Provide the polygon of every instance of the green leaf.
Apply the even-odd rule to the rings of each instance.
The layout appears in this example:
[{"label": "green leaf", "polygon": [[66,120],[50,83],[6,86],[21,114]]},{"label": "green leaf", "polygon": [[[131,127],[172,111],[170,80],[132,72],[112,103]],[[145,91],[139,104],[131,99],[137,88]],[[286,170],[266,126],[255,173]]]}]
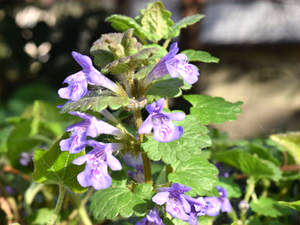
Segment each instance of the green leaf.
[{"label": "green leaf", "polygon": [[12,125],[7,127],[3,127],[0,131],[0,153],[3,152],[3,153],[7,152],[7,140],[10,134],[13,129]]},{"label": "green leaf", "polygon": [[74,111],[85,111],[90,110],[90,109],[95,111],[98,112],[105,109],[105,108],[109,107],[113,110],[119,109],[119,108],[123,106],[127,106],[129,103],[129,99],[124,97],[114,96],[103,96],[99,95],[101,96],[86,96],[75,102],[72,102],[65,104],[61,110],[62,113]]},{"label": "green leaf", "polygon": [[138,42],[136,38],[133,37],[133,34],[134,30],[132,29],[128,29],[124,34],[124,35],[122,39],[121,44],[123,45],[126,57],[137,53],[142,47],[142,45]]},{"label": "green leaf", "polygon": [[106,22],[110,22],[112,27],[117,30],[123,32],[131,28],[135,29],[134,30],[134,34],[143,40],[147,39],[146,38],[145,33],[143,30],[142,26],[136,22],[133,18],[127,16],[115,14],[105,19]]},{"label": "green leaf", "polygon": [[181,52],[181,53],[185,54],[188,58],[188,61],[193,62],[213,63],[217,63],[219,62],[219,58],[213,56],[209,53],[205,51],[204,51],[189,49]]},{"label": "green leaf", "polygon": [[217,186],[220,186],[226,189],[228,193],[228,198],[237,198],[241,197],[242,192],[238,184],[233,181],[233,179],[229,178],[220,177],[218,183],[217,181]]},{"label": "green leaf", "polygon": [[241,114],[241,110],[240,106],[242,102],[231,103],[231,102],[226,101],[222,98],[218,97],[212,97],[205,95],[186,95],[183,97],[193,105],[193,107],[191,107],[191,114],[197,118],[200,122],[201,124],[205,125],[213,123],[222,123],[226,121],[230,121],[235,120],[237,115]]},{"label": "green leaf", "polygon": [[167,37],[172,28],[173,22],[171,19],[171,12],[165,9],[164,5],[160,2],[157,2],[153,3],[149,3],[146,9],[142,11],[141,22],[142,27],[143,31],[147,32],[147,39],[153,42],[157,42],[162,39]]},{"label": "green leaf", "polygon": [[134,55],[122,57],[106,65],[101,71],[104,73],[119,74],[128,72],[128,70],[130,70],[143,66],[147,65],[149,62],[148,58],[149,59],[157,50],[158,52],[158,48],[144,48]]},{"label": "green leaf", "polygon": [[234,149],[236,150],[230,150],[218,152],[212,155],[212,158],[217,161],[220,162],[230,165],[238,169],[247,174],[256,178],[257,179],[262,178],[266,178],[271,179],[275,181],[278,181],[281,177],[281,170],[271,162],[269,161],[264,160],[254,156],[244,151],[239,149]]},{"label": "green leaf", "polygon": [[255,212],[261,215],[269,217],[273,217],[273,218],[287,215],[291,213],[291,209],[290,211],[287,207],[281,205],[276,201],[270,198],[262,197],[260,198],[259,198],[257,202],[252,201],[250,204],[251,209]]},{"label": "green leaf", "polygon": [[198,22],[199,21],[206,16],[200,14],[196,14],[191,16],[185,17],[173,25],[171,30],[169,34],[168,33],[168,38],[171,38],[176,37],[180,35],[180,31],[181,29]]},{"label": "green leaf", "polygon": [[117,55],[123,55],[124,51],[124,50],[121,44],[124,34],[122,33],[110,33],[106,34],[103,34],[99,39],[95,41],[90,49],[90,53],[94,58],[94,63],[97,67],[102,68],[114,60]]},{"label": "green leaf", "polygon": [[26,120],[22,122],[16,125],[16,126],[11,132],[7,139],[7,153],[6,151],[7,156],[10,161],[11,164],[15,167],[19,167],[21,166],[19,162],[20,156],[22,152],[31,152],[42,144],[42,140],[34,139],[34,137],[30,136],[32,120]]},{"label": "green leaf", "polygon": [[208,135],[207,136],[208,131],[206,127],[201,125],[194,117],[189,115],[183,121],[173,122],[178,126],[182,126],[184,129],[183,135],[177,140],[165,143],[155,141],[152,137],[149,137],[146,142],[142,143],[142,148],[147,154],[149,158],[155,161],[162,160],[167,164],[173,164],[179,161],[186,161],[190,159],[194,155],[201,151],[201,149],[207,147],[211,145],[211,141]]},{"label": "green leaf", "polygon": [[280,201],[277,203],[280,204],[280,205],[288,207],[295,210],[300,211],[300,200],[296,201],[290,202]]},{"label": "green leaf", "polygon": [[72,161],[78,157],[84,155],[84,151],[77,154],[70,154],[66,151],[62,152],[60,149],[59,143],[61,140],[67,138],[65,134],[61,139],[56,142],[49,150],[42,150],[42,149],[34,151],[34,169],[33,178],[36,182],[41,183],[51,183],[63,185],[69,188],[71,191],[80,193],[85,191],[86,189],[79,185],[77,178],[77,174],[81,172],[84,169],[85,165],[79,166],[72,164]]},{"label": "green leaf", "polygon": [[180,162],[174,166],[174,172],[170,173],[168,177],[171,182],[179,183],[192,188],[193,189],[189,193],[200,195],[206,195],[212,192],[217,182],[217,177],[218,171],[216,167],[212,164],[208,162],[208,160],[204,158],[200,156],[196,156],[184,162]]},{"label": "green leaf", "polygon": [[281,134],[275,134],[270,136],[271,140],[275,141],[278,144],[284,147],[293,157],[295,161],[299,166],[300,164],[300,132],[289,132],[291,133]]},{"label": "green leaf", "polygon": [[121,186],[113,188],[112,187],[105,189],[97,191],[91,198],[91,202],[90,209],[94,217],[97,221],[101,221],[105,219],[114,219],[119,215],[126,218],[130,217],[134,214],[137,216],[143,216],[146,214],[147,210],[151,208],[151,202],[150,200],[152,196],[152,186],[147,184],[139,184],[134,190],[134,192],[130,191],[126,186]]},{"label": "green leaf", "polygon": [[147,92],[147,96],[149,100],[150,101],[157,100],[163,97],[179,97],[182,93],[181,89],[180,89],[184,84],[182,80],[178,78],[172,78],[164,77],[160,79],[155,81],[155,82],[152,86]]},{"label": "green leaf", "polygon": [[36,225],[43,225],[48,224],[49,221],[53,213],[53,209],[45,208],[40,208],[34,213],[28,217],[29,224]]}]

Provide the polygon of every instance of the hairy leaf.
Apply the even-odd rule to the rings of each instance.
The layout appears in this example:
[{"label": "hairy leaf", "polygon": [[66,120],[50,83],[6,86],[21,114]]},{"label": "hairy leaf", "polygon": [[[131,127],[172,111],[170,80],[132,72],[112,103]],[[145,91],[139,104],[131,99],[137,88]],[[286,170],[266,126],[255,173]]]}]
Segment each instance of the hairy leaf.
[{"label": "hairy leaf", "polygon": [[197,118],[199,119],[200,123],[205,125],[213,123],[222,123],[226,121],[230,121],[235,120],[237,115],[241,114],[241,110],[240,106],[242,102],[231,103],[231,102],[226,101],[222,98],[218,97],[212,97],[205,95],[186,95],[183,97],[193,105],[191,108],[191,114]]},{"label": "hairy leaf", "polygon": [[184,162],[180,162],[174,166],[174,172],[170,173],[168,177],[171,182],[179,183],[192,188],[191,192],[197,195],[206,195],[212,192],[217,182],[217,177],[218,171],[216,167],[212,164],[208,162],[208,160],[200,156],[195,156]]},{"label": "hairy leaf", "polygon": [[153,85],[147,92],[147,96],[150,101],[157,100],[163,97],[179,97],[182,93],[181,89],[180,89],[184,84],[182,80],[178,78],[170,78],[164,77],[164,78],[157,80]]}]

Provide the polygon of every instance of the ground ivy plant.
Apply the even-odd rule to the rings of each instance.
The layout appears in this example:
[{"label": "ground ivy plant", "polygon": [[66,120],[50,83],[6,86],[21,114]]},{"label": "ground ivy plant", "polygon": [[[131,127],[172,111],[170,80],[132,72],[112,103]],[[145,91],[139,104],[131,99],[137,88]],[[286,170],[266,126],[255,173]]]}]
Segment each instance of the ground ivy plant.
[{"label": "ground ivy plant", "polygon": [[[150,225],[212,224],[215,220],[220,224],[273,224],[293,213],[292,209],[299,210],[300,204],[292,195],[284,199],[284,193],[274,194],[274,189],[285,190],[293,185],[291,181],[300,178],[296,172],[288,169],[288,162],[299,165],[299,134],[272,135],[271,139],[242,141],[230,141],[219,131],[209,128],[208,125],[235,120],[241,112],[241,102],[230,103],[222,98],[198,94],[183,95],[184,91],[190,89],[198,80],[200,73],[196,65],[190,62],[207,63],[218,63],[219,59],[206,52],[192,49],[180,51],[176,39],[180,34],[181,29],[200,21],[204,16],[199,14],[187,17],[177,22],[173,22],[170,11],[166,10],[161,2],[150,3],[135,19],[121,15],[113,15],[105,19],[119,32],[102,35],[90,48],[90,56],[73,51],[72,56],[78,64],[79,71],[65,78],[63,87],[58,90],[58,95],[67,102],[57,108],[41,101],[37,101],[20,116],[8,119],[11,126],[2,132],[1,152],[7,156],[12,166],[23,171],[22,175],[26,176],[26,167],[29,172],[30,155],[33,151],[33,162],[34,170],[32,177],[35,182],[28,187],[24,196],[24,203],[27,214],[35,214],[27,220],[31,224],[45,224],[52,225],[64,221],[68,224],[105,224]],[[183,111],[171,110],[168,103],[169,99],[181,97],[191,104],[190,112],[187,116]],[[34,211],[32,205],[38,193],[42,193],[42,201],[47,202],[47,206]],[[57,202],[55,207],[50,203]]]}]

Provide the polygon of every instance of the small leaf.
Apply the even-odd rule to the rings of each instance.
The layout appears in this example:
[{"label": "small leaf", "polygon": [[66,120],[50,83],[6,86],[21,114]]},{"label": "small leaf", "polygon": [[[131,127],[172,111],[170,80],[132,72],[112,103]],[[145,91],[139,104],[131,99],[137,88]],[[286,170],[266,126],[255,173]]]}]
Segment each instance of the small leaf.
[{"label": "small leaf", "polygon": [[275,134],[270,136],[271,140],[275,141],[278,144],[284,147],[293,157],[293,158],[298,165],[300,165],[300,132],[289,132],[291,133],[281,134]]},{"label": "small leaf", "polygon": [[270,198],[262,197],[260,198],[259,198],[257,202],[252,201],[250,204],[251,209],[255,212],[261,215],[274,218],[287,215],[291,213],[291,210],[290,210],[285,206],[280,205],[278,202]]},{"label": "small leaf", "polygon": [[105,109],[105,108],[109,107],[114,110],[118,109],[123,106],[127,106],[129,103],[129,99],[124,97],[114,96],[86,96],[88,97],[84,97],[79,100],[75,102],[72,102],[65,104],[61,110],[62,113],[74,111],[86,111],[90,109],[91,109],[98,112]]},{"label": "small leaf", "polygon": [[193,62],[197,61],[195,62],[212,63],[217,63],[219,62],[219,58],[213,56],[209,53],[205,51],[196,50],[190,49],[180,52],[184,54],[188,57],[188,61]]},{"label": "small leaf", "polygon": [[37,211],[28,217],[29,224],[36,225],[44,225],[48,224],[49,221],[53,213],[53,209],[45,208],[39,208],[41,209],[37,209]]},{"label": "small leaf", "polygon": [[162,39],[167,37],[168,33],[170,32],[172,28],[173,22],[171,19],[171,12],[165,9],[164,5],[160,2],[156,2],[154,3],[149,3],[147,7],[142,13],[141,20],[142,28],[147,34],[146,38],[152,42],[156,42]]},{"label": "small leaf", "polygon": [[183,97],[193,105],[193,107],[191,107],[191,114],[197,118],[198,118],[201,124],[205,125],[213,123],[222,123],[226,121],[230,121],[235,120],[237,115],[241,114],[241,110],[240,106],[242,102],[231,103],[231,102],[226,101],[222,98],[218,97],[212,97],[205,95],[186,95]]},{"label": "small leaf", "polygon": [[[151,185],[145,184],[140,184],[135,188],[135,192],[131,192],[126,186],[121,186],[113,188],[112,187],[105,189],[97,191],[91,198],[91,202],[90,209],[94,217],[97,221],[101,221],[105,219],[114,219],[118,215],[126,218],[130,217],[134,214],[138,216],[144,216],[148,210],[146,210],[151,208],[151,204],[150,200],[152,196],[149,193],[150,192],[151,194],[152,186],[150,190]],[[146,190],[148,193],[145,193]]]},{"label": "small leaf", "polygon": [[184,129],[183,135],[177,140],[165,143],[160,142],[156,141],[150,136],[147,141],[142,144],[143,149],[147,154],[149,158],[155,161],[162,160],[167,164],[173,164],[179,161],[186,161],[190,159],[194,155],[201,151],[201,149],[207,147],[211,145],[211,141],[208,135],[207,136],[208,131],[206,127],[201,125],[194,117],[189,115],[183,121],[173,122],[178,126],[182,126]]},{"label": "small leaf", "polygon": [[242,150],[238,149],[233,149],[235,150],[230,150],[218,152],[212,155],[212,158],[217,161],[220,162],[230,165],[238,169],[247,174],[256,178],[257,179],[262,178],[266,178],[271,179],[275,181],[278,181],[281,177],[281,170],[271,162],[269,161],[264,160],[254,156]]},{"label": "small leaf", "polygon": [[291,202],[279,201],[278,204],[284,206],[285,206],[295,210],[300,211],[300,200]]},{"label": "small leaf", "polygon": [[76,154],[69,154],[67,151],[63,152],[60,149],[59,144],[60,140],[65,139],[66,135],[59,140],[48,150],[36,150],[34,154],[34,169],[33,178],[36,182],[41,183],[51,183],[64,185],[74,192],[83,192],[87,189],[80,186],[77,180],[77,174],[81,172],[84,169],[85,165],[79,166],[72,164],[72,161],[78,157],[84,155],[84,150],[80,153]]},{"label": "small leaf", "polygon": [[171,30],[169,34],[168,33],[168,38],[171,38],[176,37],[180,35],[180,31],[181,29],[198,22],[203,18],[206,16],[200,14],[196,14],[191,16],[185,17],[173,25]]},{"label": "small leaf", "polygon": [[170,173],[168,177],[171,182],[179,183],[192,188],[191,192],[197,195],[206,195],[210,193],[214,188],[217,182],[217,177],[218,171],[216,167],[212,164],[208,162],[208,160],[204,158],[200,156],[195,156],[184,162],[179,162],[175,167],[173,173]]},{"label": "small leaf", "polygon": [[143,30],[142,26],[136,22],[133,18],[127,16],[115,14],[105,19],[106,22],[110,22],[112,27],[117,30],[123,32],[131,28],[135,29],[134,30],[134,35],[135,35],[144,40],[145,39],[146,39],[145,33]]},{"label": "small leaf", "polygon": [[123,45],[126,57],[137,53],[142,47],[142,45],[138,42],[136,38],[133,37],[133,29],[128,29],[124,34],[123,38],[122,39],[121,44]]}]

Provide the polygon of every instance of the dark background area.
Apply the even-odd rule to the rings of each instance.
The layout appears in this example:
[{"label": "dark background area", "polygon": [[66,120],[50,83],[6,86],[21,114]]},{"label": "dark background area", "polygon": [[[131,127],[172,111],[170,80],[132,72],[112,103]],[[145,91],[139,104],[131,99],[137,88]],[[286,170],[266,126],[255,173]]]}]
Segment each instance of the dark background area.
[{"label": "dark background area", "polygon": [[[274,133],[300,129],[300,34],[300,2],[295,0],[162,0],[166,7],[173,12],[173,19],[177,21],[184,16],[200,13],[207,15],[200,23],[183,30],[179,43],[181,49],[194,48],[208,51],[221,59],[220,64],[198,64],[201,75],[199,81],[190,92],[208,94],[214,96],[220,96],[231,101],[244,101],[243,113],[236,122],[228,122],[218,128],[227,131],[232,138],[246,138]],[[133,16],[150,1],[134,0],[71,0],[41,0],[37,1],[29,0],[1,0],[0,5],[0,126],[4,126],[6,117],[18,115],[30,104],[36,99],[59,102],[57,91],[61,86],[65,77],[79,70],[78,66],[71,56],[73,50],[88,54],[90,46],[101,34],[114,31],[109,24],[104,22],[104,18],[114,13],[120,13]],[[175,101],[174,107],[181,107],[185,102],[180,99]]]}]

